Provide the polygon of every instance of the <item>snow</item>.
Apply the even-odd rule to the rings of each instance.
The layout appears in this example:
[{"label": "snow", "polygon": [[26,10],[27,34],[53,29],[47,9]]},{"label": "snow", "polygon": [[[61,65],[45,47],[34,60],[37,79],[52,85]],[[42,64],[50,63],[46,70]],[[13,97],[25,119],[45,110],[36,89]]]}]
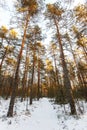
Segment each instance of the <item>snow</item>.
[{"label": "snow", "polygon": [[[16,101],[14,111],[14,117],[12,118],[7,118],[6,116],[9,104],[9,100],[5,100],[1,98],[0,103],[0,130],[87,130],[87,103],[83,102],[84,106],[84,113],[82,115],[78,113],[78,116],[71,116],[69,113],[69,106],[67,105],[66,104],[65,109],[63,105],[62,106],[55,104],[50,100],[52,99],[44,98],[43,98],[38,101],[34,101],[32,105],[30,106],[29,104],[27,110],[26,109],[27,105],[27,101],[21,102],[20,102],[18,98]],[[82,102],[79,104],[82,105]],[[66,112],[63,110],[66,109]]]}]

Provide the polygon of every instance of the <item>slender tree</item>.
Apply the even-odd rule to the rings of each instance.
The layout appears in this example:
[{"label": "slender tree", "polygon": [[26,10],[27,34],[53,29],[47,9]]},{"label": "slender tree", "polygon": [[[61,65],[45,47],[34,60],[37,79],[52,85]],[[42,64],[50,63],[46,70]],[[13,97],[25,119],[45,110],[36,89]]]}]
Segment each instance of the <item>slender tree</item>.
[{"label": "slender tree", "polygon": [[76,114],[76,111],[74,99],[73,97],[71,85],[68,72],[67,65],[65,61],[65,58],[63,50],[62,42],[61,35],[59,30],[58,21],[59,23],[58,18],[60,18],[63,12],[63,10],[58,7],[57,6],[57,5],[56,5],[51,4],[47,5],[48,12],[50,15],[50,16],[54,23],[57,31],[57,36],[60,50],[60,54],[63,71],[64,77],[64,85],[67,91],[67,98],[70,105],[71,110],[71,114]]},{"label": "slender tree", "polygon": [[7,115],[8,117],[12,117],[13,115],[13,109],[16,95],[16,91],[18,87],[18,83],[19,71],[20,64],[23,50],[25,43],[26,37],[26,33],[28,25],[30,18],[31,17],[37,12],[38,5],[36,0],[31,0],[33,1],[28,0],[30,1],[23,1],[21,2],[22,6],[22,9],[21,7],[19,11],[26,11],[26,17],[24,31],[23,37],[21,45],[21,47],[18,57],[17,66],[15,76],[14,82],[13,89],[12,93],[9,107]]}]

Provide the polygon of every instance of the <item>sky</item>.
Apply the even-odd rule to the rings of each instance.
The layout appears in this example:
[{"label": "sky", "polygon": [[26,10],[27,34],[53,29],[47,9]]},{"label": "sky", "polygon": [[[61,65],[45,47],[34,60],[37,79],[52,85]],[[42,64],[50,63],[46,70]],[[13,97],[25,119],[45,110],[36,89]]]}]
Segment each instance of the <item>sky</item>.
[{"label": "sky", "polygon": [[12,1],[14,0],[5,0],[5,4],[3,1],[4,0],[0,0],[0,3],[2,3],[3,7],[6,3],[8,5],[8,9],[6,5],[5,9],[0,6],[0,26],[3,25],[7,25],[5,26],[9,25],[10,19],[13,13],[12,14],[13,6]]},{"label": "sky", "polygon": [[[10,21],[12,17],[14,10],[13,5],[13,1],[17,1],[16,0],[0,0],[0,4],[2,2],[4,6],[4,2],[2,1],[5,1],[5,4],[9,5],[8,6],[8,8],[4,9],[0,7],[0,26],[4,25],[5,26],[8,28],[9,28]],[[51,40],[52,40],[51,37],[51,32],[52,30],[51,29],[47,30],[46,27],[45,23],[43,22],[45,21],[41,21],[39,25],[43,30],[43,34],[46,34],[47,37],[43,40],[43,44],[44,42],[45,46],[48,46]],[[67,8],[71,8],[78,5],[78,4],[82,4],[87,0],[71,0],[73,1],[71,5],[70,3]],[[45,0],[46,5],[47,4],[50,3],[54,3],[59,0]],[[68,1],[70,0],[61,0],[65,3]],[[15,30],[18,31],[18,29]],[[63,5],[66,6],[65,4]]]},{"label": "sky", "polygon": [[[13,0],[5,0],[5,2],[8,6],[8,8],[3,9],[3,7],[2,9],[0,5],[0,26],[4,25],[8,26],[12,15],[13,15],[12,10],[13,12],[13,6],[12,1],[15,1]],[[72,5],[71,4],[72,7],[78,5],[78,4],[82,4],[87,0],[72,0],[74,1]],[[57,1],[58,0],[45,0],[46,3],[53,3]],[[3,0],[0,0],[1,3],[3,3],[3,6],[4,4]],[[66,2],[69,0],[63,0],[62,1]],[[69,4],[69,6],[70,6],[70,5]],[[10,11],[9,12],[9,10],[10,10]]]},{"label": "sky", "polygon": [[82,4],[87,0],[74,0],[73,6],[76,6],[78,4]]}]

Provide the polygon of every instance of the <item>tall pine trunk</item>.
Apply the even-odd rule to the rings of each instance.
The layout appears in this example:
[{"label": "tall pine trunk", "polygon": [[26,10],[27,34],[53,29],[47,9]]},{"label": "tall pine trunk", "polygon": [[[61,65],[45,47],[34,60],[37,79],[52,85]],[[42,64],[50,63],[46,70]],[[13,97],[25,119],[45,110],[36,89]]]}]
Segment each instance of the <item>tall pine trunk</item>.
[{"label": "tall pine trunk", "polygon": [[59,75],[58,77],[58,71],[56,61],[56,57],[54,51],[53,51],[54,63],[55,68],[56,80],[56,85],[58,88],[60,84],[59,81],[59,77],[58,79]]},{"label": "tall pine trunk", "polygon": [[31,81],[30,90],[30,105],[32,105],[32,97],[33,99],[32,95],[32,91],[34,78],[34,74],[35,64],[35,60],[33,55],[33,60],[32,73]]},{"label": "tall pine trunk", "polygon": [[24,29],[24,33],[23,37],[20,51],[18,57],[17,66],[14,80],[14,84],[13,85],[11,98],[8,111],[7,116],[8,117],[12,117],[13,115],[13,110],[16,96],[16,91],[18,88],[18,82],[19,74],[19,70],[21,59],[24,46],[26,38],[26,32],[29,20],[29,16],[30,17],[28,12],[26,19],[25,28]]},{"label": "tall pine trunk", "polygon": [[25,65],[23,77],[22,82],[22,92],[21,103],[25,97],[25,93],[27,81],[27,77],[28,69],[28,45],[27,43],[26,56]]},{"label": "tall pine trunk", "polygon": [[40,61],[38,57],[38,87],[37,96],[37,100],[39,100],[40,96]]},{"label": "tall pine trunk", "polygon": [[79,86],[83,85],[83,82],[81,78],[81,73],[78,67],[78,64],[76,60],[75,55],[73,51],[72,46],[70,42],[70,39],[68,38],[69,43],[71,51],[73,56],[74,62],[76,66],[77,71],[76,75],[78,79],[77,80],[79,81],[77,81],[79,84]]},{"label": "tall pine trunk", "polygon": [[59,30],[58,24],[55,17],[54,16],[54,21],[57,31],[57,36],[59,44],[60,52],[62,66],[63,70],[64,80],[64,85],[66,89],[67,99],[70,105],[71,110],[71,114],[76,114],[76,111],[74,99],[73,97],[71,85],[69,77],[69,73],[67,67],[67,65],[65,61],[65,58],[63,50],[62,44],[61,40],[62,42],[61,37]]}]

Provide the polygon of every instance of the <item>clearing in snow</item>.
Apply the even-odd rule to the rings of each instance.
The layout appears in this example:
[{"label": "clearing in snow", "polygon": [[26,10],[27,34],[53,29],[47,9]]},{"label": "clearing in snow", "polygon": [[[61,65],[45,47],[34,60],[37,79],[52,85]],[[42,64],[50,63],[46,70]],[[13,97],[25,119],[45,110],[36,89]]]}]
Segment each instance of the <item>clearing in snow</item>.
[{"label": "clearing in snow", "polygon": [[[87,130],[87,112],[85,111],[86,112],[82,115],[76,116],[70,116],[69,113],[65,113],[64,108],[64,106],[57,105],[53,103],[50,99],[44,98],[43,98],[39,100],[41,101],[34,101],[32,105],[28,107],[28,110],[26,110],[26,101],[22,102],[23,103],[19,102],[19,99],[18,99],[16,104],[15,105],[15,114],[13,118],[7,118],[6,115],[9,103],[9,100],[7,101],[3,99],[1,99],[0,108],[0,130]],[[87,105],[87,104],[85,104],[84,108],[86,111]],[[66,105],[66,109],[69,109],[69,107],[70,106]]]}]

